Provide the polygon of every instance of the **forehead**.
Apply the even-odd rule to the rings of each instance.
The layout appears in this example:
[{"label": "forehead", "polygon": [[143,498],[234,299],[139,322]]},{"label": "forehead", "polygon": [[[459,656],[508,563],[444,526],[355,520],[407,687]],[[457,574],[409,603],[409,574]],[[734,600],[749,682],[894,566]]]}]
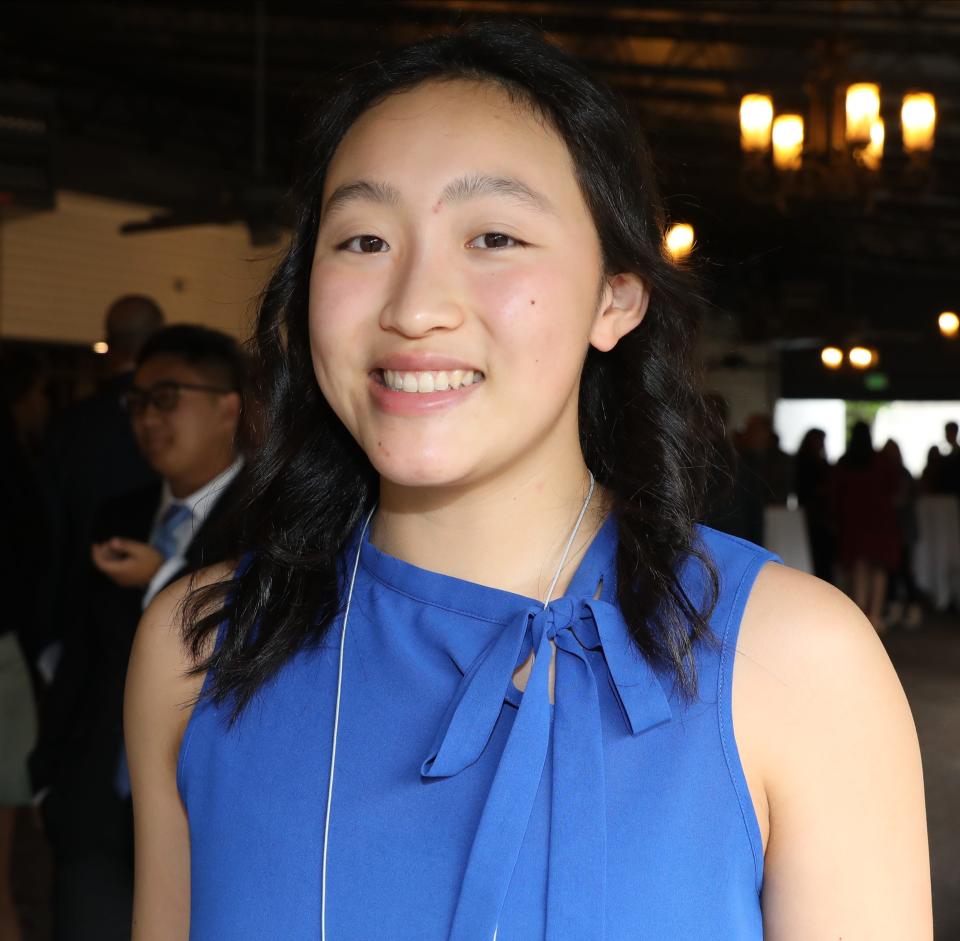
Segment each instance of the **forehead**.
[{"label": "forehead", "polygon": [[144,388],[163,382],[177,382],[193,384],[203,384],[208,381],[205,374],[190,364],[183,358],[174,354],[164,354],[153,356],[137,368],[134,381],[137,386]]},{"label": "forehead", "polygon": [[529,105],[512,99],[505,90],[490,82],[455,81],[428,82],[409,91],[394,94],[365,112],[348,130],[330,162],[324,185],[324,200],[339,187],[359,179],[384,180],[400,191],[403,200],[438,200],[445,184],[466,174],[486,174],[517,179],[545,193],[553,203],[580,208],[583,204],[570,154],[564,141],[548,122]]}]

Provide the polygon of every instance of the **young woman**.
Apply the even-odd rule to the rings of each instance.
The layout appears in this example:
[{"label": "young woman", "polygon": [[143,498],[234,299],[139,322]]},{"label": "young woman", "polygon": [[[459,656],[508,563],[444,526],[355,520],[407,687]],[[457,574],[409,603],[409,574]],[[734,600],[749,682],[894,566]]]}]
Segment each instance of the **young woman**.
[{"label": "young woman", "polygon": [[921,769],[913,723],[897,679],[869,623],[832,587],[778,565],[760,548],[694,525],[706,461],[691,361],[697,293],[662,251],[663,221],[646,152],[613,97],[540,37],[517,27],[481,25],[413,46],[353,74],[318,120],[293,241],[263,299],[256,339],[265,375],[267,437],[250,475],[248,551],[236,568],[207,571],[198,595],[182,584],[156,599],[139,628],[127,686],[126,729],[138,833],[134,939],[160,939],[567,939],[929,938],[931,917]]}]

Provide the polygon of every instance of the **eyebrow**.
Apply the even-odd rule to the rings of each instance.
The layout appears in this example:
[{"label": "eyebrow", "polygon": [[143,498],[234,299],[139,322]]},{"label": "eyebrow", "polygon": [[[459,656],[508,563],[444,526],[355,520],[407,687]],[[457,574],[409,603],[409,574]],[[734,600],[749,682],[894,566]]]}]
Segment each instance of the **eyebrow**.
[{"label": "eyebrow", "polygon": [[398,190],[390,184],[381,182],[361,180],[339,186],[331,195],[320,213],[323,220],[342,209],[351,202],[364,201],[396,206],[400,203],[400,195]]},{"label": "eyebrow", "polygon": [[[473,174],[456,179],[443,188],[440,198],[444,203],[462,203],[472,199],[490,195],[511,198],[541,212],[555,213],[555,209],[547,197],[518,179],[507,177],[496,177],[483,174]],[[389,183],[362,180],[339,186],[332,194],[321,211],[324,220],[354,201],[365,201],[394,206],[400,205],[401,200],[400,191]]]},{"label": "eyebrow", "polygon": [[445,202],[456,203],[487,195],[504,196],[522,202],[539,211],[546,212],[554,212],[554,207],[547,197],[518,179],[507,177],[495,177],[479,174],[459,178],[446,186],[440,197]]}]

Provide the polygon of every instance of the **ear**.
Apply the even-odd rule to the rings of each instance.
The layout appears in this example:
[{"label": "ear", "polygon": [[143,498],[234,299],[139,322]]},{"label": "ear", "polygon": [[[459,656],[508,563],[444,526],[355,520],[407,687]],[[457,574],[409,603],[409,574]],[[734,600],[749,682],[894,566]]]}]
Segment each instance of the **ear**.
[{"label": "ear", "polygon": [[236,425],[239,421],[241,410],[241,395],[235,391],[219,396],[221,414],[225,422]]},{"label": "ear", "polygon": [[612,349],[622,337],[634,329],[643,319],[646,313],[649,301],[649,293],[645,283],[638,275],[631,273],[621,273],[605,279],[599,310],[595,318],[589,339],[591,345],[602,352],[606,352]]}]

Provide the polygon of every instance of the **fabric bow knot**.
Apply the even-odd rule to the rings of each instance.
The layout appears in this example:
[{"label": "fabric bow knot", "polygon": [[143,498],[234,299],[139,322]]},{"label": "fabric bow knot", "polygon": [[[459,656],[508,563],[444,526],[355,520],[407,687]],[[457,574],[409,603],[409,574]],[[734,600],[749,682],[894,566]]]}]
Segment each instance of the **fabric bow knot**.
[{"label": "fabric bow knot", "polygon": [[[421,770],[424,778],[454,777],[480,759],[493,733],[516,669],[535,651],[534,664],[490,788],[469,855],[449,937],[451,941],[489,941],[493,937],[539,787],[553,733],[553,759],[546,938],[551,941],[595,940],[603,936],[606,863],[606,835],[602,716],[594,664],[605,673],[629,733],[636,735],[672,719],[668,698],[651,666],[631,645],[626,626],[615,606],[599,600],[564,597],[544,608],[531,606],[521,611],[471,663],[456,650],[451,653],[464,675]],[[552,640],[556,647],[554,710],[548,697]]]}]

